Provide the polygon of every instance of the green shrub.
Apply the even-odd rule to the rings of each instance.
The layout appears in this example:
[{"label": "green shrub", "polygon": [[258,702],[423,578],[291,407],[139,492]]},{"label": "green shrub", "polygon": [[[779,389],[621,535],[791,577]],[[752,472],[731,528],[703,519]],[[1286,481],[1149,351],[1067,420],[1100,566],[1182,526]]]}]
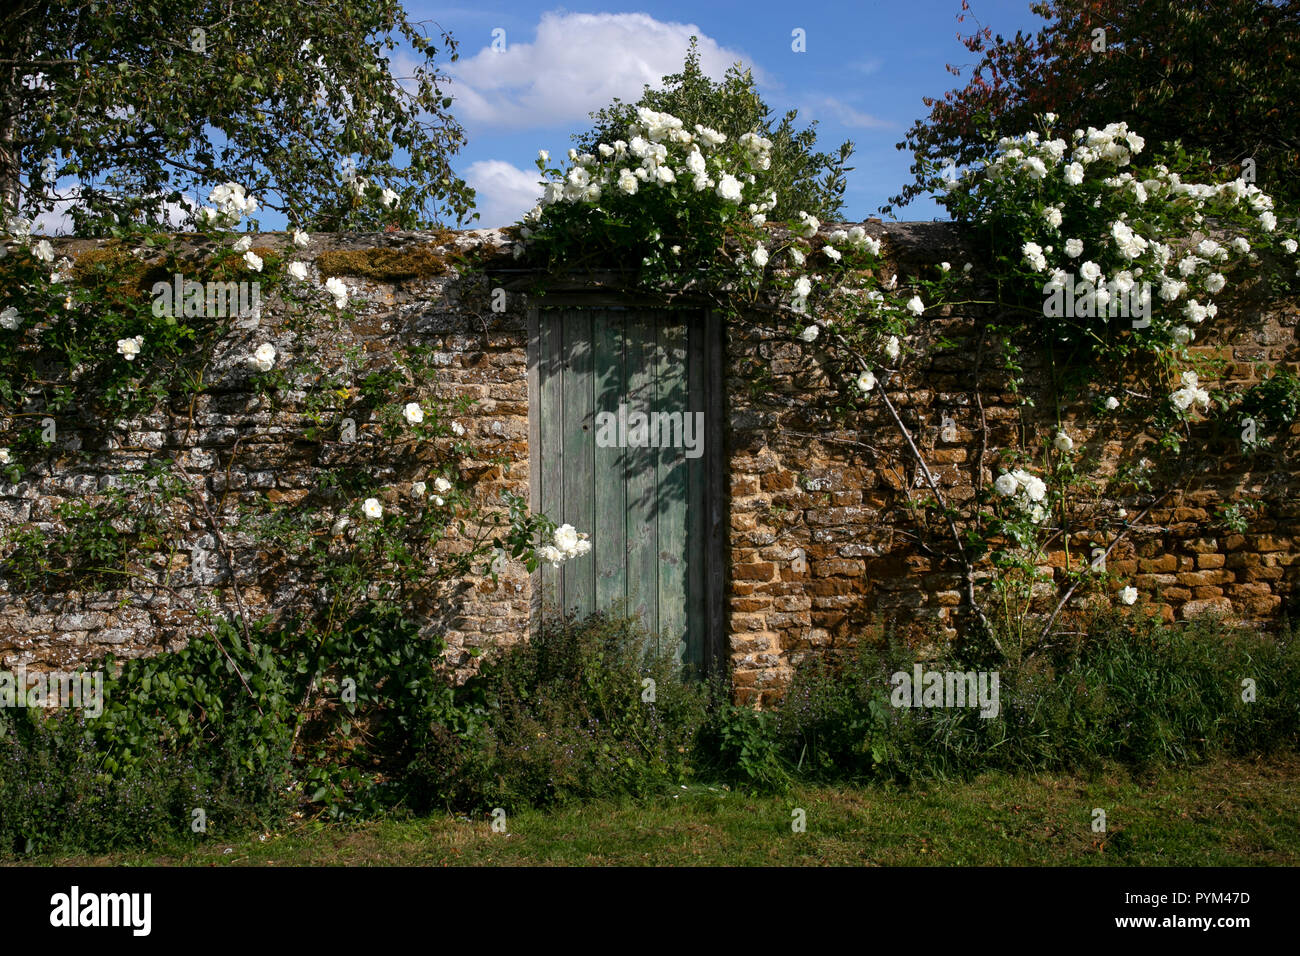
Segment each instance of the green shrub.
[{"label": "green shrub", "polygon": [[[1300,644],[1289,629],[1277,637],[1229,629],[1211,621],[1168,626],[1151,619],[1108,613],[1094,617],[1077,643],[999,670],[999,713],[986,719],[974,708],[894,708],[890,702],[890,674],[911,668],[912,658],[896,644],[882,651],[870,648],[835,670],[818,663],[799,671],[778,711],[781,754],[801,773],[816,779],[925,778],[969,775],[993,769],[1020,771],[1091,768],[1109,760],[1141,766],[1194,762],[1216,753],[1259,753],[1300,744]],[[926,669],[963,671],[985,669],[951,652],[925,665]],[[1244,679],[1254,680],[1256,699],[1248,703],[1242,699]]]},{"label": "green shrub", "polygon": [[547,622],[530,642],[509,649],[460,690],[459,706],[485,716],[461,733],[444,731],[424,749],[410,769],[412,804],[422,809],[435,805],[516,808],[554,804],[574,799],[621,794],[640,795],[659,792],[692,776],[695,740],[708,712],[708,687],[681,679],[671,658],[645,651],[651,642],[637,623],[617,614],[596,613],[578,621],[572,616]]}]

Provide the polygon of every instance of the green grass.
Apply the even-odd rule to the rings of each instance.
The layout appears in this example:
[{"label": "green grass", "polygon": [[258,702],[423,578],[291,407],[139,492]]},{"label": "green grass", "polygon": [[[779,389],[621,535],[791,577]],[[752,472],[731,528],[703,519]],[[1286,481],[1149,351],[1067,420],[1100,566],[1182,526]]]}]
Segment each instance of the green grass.
[{"label": "green grass", "polygon": [[[505,834],[493,832],[489,820],[447,816],[350,826],[304,823],[284,831],[228,842],[215,837],[200,847],[94,856],[39,856],[26,861],[42,865],[880,865],[1300,865],[1300,755],[1280,754],[1261,761],[1229,760],[1142,775],[1115,765],[1093,776],[987,774],[969,782],[934,783],[909,789],[886,787],[800,787],[781,797],[751,797],[716,786],[695,785],[651,800],[603,800],[510,817]],[[1107,811],[1107,833],[1092,832],[1092,811],[1099,806]],[[792,833],[791,810],[806,810],[807,832]]]}]

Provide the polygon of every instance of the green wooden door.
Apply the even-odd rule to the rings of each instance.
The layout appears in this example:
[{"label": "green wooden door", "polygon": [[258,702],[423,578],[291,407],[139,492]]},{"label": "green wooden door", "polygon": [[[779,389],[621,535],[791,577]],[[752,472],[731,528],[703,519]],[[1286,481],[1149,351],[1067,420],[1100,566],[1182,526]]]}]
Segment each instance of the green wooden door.
[{"label": "green wooden door", "polygon": [[559,524],[566,522],[591,535],[592,551],[555,569],[545,564],[540,573],[542,613],[575,610],[581,614],[622,604],[642,619],[660,652],[669,650],[689,674],[703,672],[716,631],[719,562],[715,550],[721,514],[710,497],[716,490],[718,411],[712,373],[717,367],[716,329],[704,314],[684,310],[576,307],[539,309],[535,317],[534,492],[538,507]]}]

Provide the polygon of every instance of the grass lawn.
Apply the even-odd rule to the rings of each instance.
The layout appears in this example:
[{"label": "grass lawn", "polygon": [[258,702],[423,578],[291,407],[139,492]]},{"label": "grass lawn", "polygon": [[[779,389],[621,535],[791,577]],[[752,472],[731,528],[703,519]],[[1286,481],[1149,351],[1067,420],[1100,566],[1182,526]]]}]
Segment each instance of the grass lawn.
[{"label": "grass lawn", "polygon": [[[781,797],[751,797],[716,786],[694,785],[665,796],[644,800],[605,800],[509,817],[505,834],[492,831],[489,820],[450,816],[349,825],[304,823],[273,833],[191,847],[96,856],[41,856],[29,861],[41,865],[759,865],[1300,865],[1300,754],[1282,754],[1258,761],[1222,760],[1199,767],[1135,775],[1118,766],[1092,776],[1055,774],[1029,776],[985,775],[971,782],[930,784],[907,789],[888,787],[800,787]],[[791,832],[792,809],[806,811],[806,833]],[[1093,808],[1106,810],[1106,833],[1092,831]]]}]

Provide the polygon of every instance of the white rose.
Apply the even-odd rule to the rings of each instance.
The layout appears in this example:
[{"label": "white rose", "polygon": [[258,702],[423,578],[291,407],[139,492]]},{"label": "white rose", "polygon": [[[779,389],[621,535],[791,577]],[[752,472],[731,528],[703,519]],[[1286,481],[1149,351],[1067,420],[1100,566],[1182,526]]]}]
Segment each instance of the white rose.
[{"label": "white rose", "polygon": [[800,333],[799,332],[798,338],[807,343],[815,341],[819,334],[820,330],[819,326],[814,324],[809,326]]},{"label": "white rose", "polygon": [[382,517],[383,511],[382,504],[374,497],[366,499],[363,505],[363,511],[366,517],[372,520],[378,519]]},{"label": "white rose", "polygon": [[0,312],[0,327],[9,330],[13,330],[17,328],[20,323],[18,311],[15,307],[9,307]]},{"label": "white rose", "polygon": [[760,243],[751,254],[751,259],[757,267],[762,268],[767,265],[769,258],[767,250]]},{"label": "white rose", "polygon": [[1078,257],[1083,251],[1083,241],[1077,238],[1069,238],[1065,244],[1065,251],[1068,257]]},{"label": "white rose", "polygon": [[1005,497],[1008,497],[1015,494],[1018,487],[1018,482],[1014,475],[1007,473],[1003,473],[995,480],[994,485],[996,491]]},{"label": "white rose", "polygon": [[310,244],[311,240],[307,233],[295,228],[292,235],[292,240],[294,245],[301,248],[305,247]]},{"label": "white rose", "polygon": [[452,422],[450,428],[453,433],[458,436],[465,436],[465,428],[458,422]]},{"label": "white rose", "polygon": [[248,364],[260,372],[269,371],[274,365],[277,353],[274,347],[269,343],[264,343],[257,348],[253,354],[247,359]]},{"label": "white rose", "polygon": [[892,361],[897,361],[900,355],[900,343],[897,336],[891,336],[884,346],[884,354]]},{"label": "white rose", "polygon": [[32,248],[33,255],[39,260],[46,263],[52,262],[54,258],[54,252],[50,243],[46,240],[39,240]]},{"label": "white rose", "polygon": [[233,251],[240,253],[247,252],[251,247],[252,241],[252,237],[248,235],[245,235],[234,243],[233,247]]},{"label": "white rose", "polygon": [[440,494],[445,494],[452,489],[452,485],[450,481],[444,477],[441,476],[435,479],[434,484],[435,491]]},{"label": "white rose", "polygon": [[1108,410],[1116,410],[1119,406],[1119,400],[1113,396],[1109,396],[1105,402],[1105,408]]},{"label": "white rose", "polygon": [[337,277],[330,277],[324,284],[325,289],[330,295],[334,297],[336,308],[342,308],[347,304],[348,290],[346,284]]},{"label": "white rose", "polygon": [[1064,432],[1058,432],[1053,443],[1054,447],[1058,452],[1067,453],[1073,450],[1074,446],[1074,442],[1070,436]]},{"label": "white rose", "polygon": [[571,525],[566,523],[556,528],[553,537],[555,545],[564,552],[573,552],[579,539],[576,529]]},{"label": "white rose", "polygon": [[382,205],[386,208],[390,208],[395,204],[399,197],[398,193],[390,188],[385,188],[382,192],[380,198]]},{"label": "white rose", "polygon": [[865,394],[870,392],[876,385],[876,378],[870,370],[865,370],[858,375],[855,383],[859,390]]},{"label": "white rose", "polygon": [[1137,589],[1131,586],[1127,586],[1118,592],[1119,599],[1125,606],[1130,606],[1136,603],[1138,596]]},{"label": "white rose", "polygon": [[244,253],[243,258],[249,269],[257,272],[261,272],[263,267],[263,260],[253,252],[249,251]]},{"label": "white rose", "polygon": [[919,316],[923,313],[925,308],[924,304],[919,296],[913,296],[906,304],[905,308],[913,314]]},{"label": "white rose", "polygon": [[421,481],[417,481],[412,484],[410,491],[411,497],[421,499],[425,497],[427,492],[427,487],[425,482]]},{"label": "white rose", "polygon": [[299,262],[291,262],[287,268],[288,274],[293,278],[300,281],[306,280],[308,276],[308,269],[305,263]]},{"label": "white rose", "polygon": [[717,193],[721,199],[731,202],[740,202],[742,195],[742,185],[740,181],[730,174],[724,174],[717,186]]},{"label": "white rose", "polygon": [[140,352],[143,340],[142,336],[137,335],[136,337],[117,340],[117,353],[123,355],[127,362],[132,361]]},{"label": "white rose", "polygon": [[411,425],[417,424],[422,422],[424,418],[424,414],[418,403],[412,402],[406,404],[403,410],[403,416],[407,423]]}]

